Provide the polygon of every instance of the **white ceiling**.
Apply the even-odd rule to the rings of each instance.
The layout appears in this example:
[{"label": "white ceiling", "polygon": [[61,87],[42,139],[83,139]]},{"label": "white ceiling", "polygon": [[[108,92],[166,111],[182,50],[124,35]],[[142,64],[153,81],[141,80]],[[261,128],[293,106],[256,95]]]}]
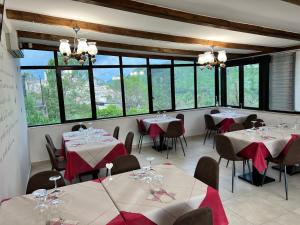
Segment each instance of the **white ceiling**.
[{"label": "white ceiling", "polygon": [[[285,47],[299,44],[300,42],[295,41],[250,34],[208,27],[180,22],[137,14],[68,0],[7,0],[6,8],[31,12],[60,17],[73,19],[102,24],[146,31],[198,38],[228,42],[276,47]],[[220,0],[171,0],[139,0],[142,2],[154,4],[176,9],[235,21],[248,23],[282,29],[300,33],[300,7],[283,2],[279,0],[228,0],[224,1]],[[92,39],[121,43],[190,50],[208,50],[207,46],[194,45],[190,44],[183,44],[129,37],[102,33],[86,30],[82,30],[80,35]],[[32,23],[19,21],[12,21],[12,25],[18,30],[37,32],[70,36],[73,35],[71,28]],[[251,51],[232,49],[227,49],[228,52],[237,53],[250,53]]]}]

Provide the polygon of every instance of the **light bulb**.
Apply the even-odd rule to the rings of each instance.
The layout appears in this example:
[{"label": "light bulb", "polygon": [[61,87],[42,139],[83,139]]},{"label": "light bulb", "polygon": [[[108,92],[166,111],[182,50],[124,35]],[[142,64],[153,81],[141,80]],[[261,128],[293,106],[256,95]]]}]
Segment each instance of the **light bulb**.
[{"label": "light bulb", "polygon": [[200,54],[198,57],[198,63],[201,65],[205,64],[205,55],[204,54]]},{"label": "light bulb", "polygon": [[65,39],[61,39],[63,40],[60,40],[60,43],[59,50],[62,55],[67,55],[68,57],[71,53],[70,44],[69,45],[69,40]]},{"label": "light bulb", "polygon": [[81,39],[78,39],[77,54],[80,54],[88,52],[88,50],[87,39],[83,38],[79,38]]},{"label": "light bulb", "polygon": [[96,46],[96,42],[88,42],[88,53],[91,55],[97,55],[98,51],[98,50]]},{"label": "light bulb", "polygon": [[226,62],[227,60],[227,56],[225,51],[223,50],[224,51],[219,51],[218,54],[218,61],[222,62]]}]

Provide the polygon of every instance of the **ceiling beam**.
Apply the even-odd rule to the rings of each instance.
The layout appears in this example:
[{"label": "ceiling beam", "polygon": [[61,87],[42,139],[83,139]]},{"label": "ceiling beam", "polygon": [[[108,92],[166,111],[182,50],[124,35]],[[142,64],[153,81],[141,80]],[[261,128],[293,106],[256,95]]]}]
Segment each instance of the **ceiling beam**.
[{"label": "ceiling beam", "polygon": [[[161,55],[150,54],[138,53],[131,53],[129,52],[115,51],[99,50],[99,54],[104,55],[122,56],[133,57],[150,58],[169,59],[180,60],[193,61],[197,59],[196,57],[175,56]],[[29,46],[28,43],[22,43],[21,45],[21,49],[25,49],[42,50],[53,51],[57,51],[57,46],[46,45],[40,44],[34,44],[34,43]]]},{"label": "ceiling beam", "polygon": [[[161,48],[162,47],[145,46],[128,44],[109,42],[98,40],[89,40],[89,41],[98,43],[97,44],[97,46],[102,47],[121,49],[140,51],[153,52],[165,54],[172,54],[185,55],[197,57],[200,54],[204,52],[202,51],[184,50],[183,49]],[[18,30],[17,32],[19,38],[26,38],[42,40],[53,41],[58,41],[62,39],[71,39],[75,37],[57,35],[41,33],[34,32],[22,31]],[[227,53],[227,54],[229,58],[234,58],[241,57],[244,55],[242,54],[237,54]]]},{"label": "ceiling beam", "polygon": [[280,0],[282,1],[296,5],[300,6],[300,0]]},{"label": "ceiling beam", "polygon": [[[300,41],[300,34],[298,33],[270,28],[261,26],[243,23],[226,20],[202,15],[194,14],[186,12],[163,7],[130,0],[72,0],[74,1],[102,6],[106,7],[140,14],[172,20],[188,23],[229,30],[259,35],[280,38]],[[298,2],[299,5],[299,1],[293,0],[289,0],[289,2]]]},{"label": "ceiling beam", "polygon": [[107,33],[117,35],[148,39],[179,43],[192,44],[197,44],[207,46],[215,46],[224,48],[241,49],[257,51],[266,52],[274,51],[279,48],[261,46],[244,44],[215,41],[194,38],[181,36],[177,36],[166,34],[151,32],[137,30],[118,27],[75,20],[57,17],[51,16],[28,12],[7,9],[6,14],[8,19],[38,23],[52,25],[65,26],[70,27],[79,26],[80,28],[94,31],[103,33]]}]

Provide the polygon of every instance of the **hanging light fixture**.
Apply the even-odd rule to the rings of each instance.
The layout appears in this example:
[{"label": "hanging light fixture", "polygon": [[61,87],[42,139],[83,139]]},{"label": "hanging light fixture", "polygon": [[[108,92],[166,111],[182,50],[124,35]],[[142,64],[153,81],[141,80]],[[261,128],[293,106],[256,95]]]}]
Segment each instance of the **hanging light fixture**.
[{"label": "hanging light fixture", "polygon": [[69,43],[69,40],[65,39],[60,40],[60,44],[59,49],[60,53],[63,55],[63,59],[66,65],[67,63],[68,65],[69,58],[73,58],[79,61],[79,62],[82,66],[88,58],[90,56],[92,63],[96,63],[96,56],[98,52],[98,50],[96,46],[96,42],[87,42],[87,39],[83,38],[78,38],[78,33],[81,29],[78,27],[74,27],[73,29],[75,33],[73,50],[72,52],[71,47]]},{"label": "hanging light fixture", "polygon": [[200,64],[200,68],[202,69],[206,68],[211,69],[215,66],[218,65],[223,68],[226,67],[225,63],[227,60],[227,56],[225,50],[219,51],[217,56],[215,55],[213,47],[211,47],[211,51],[208,51],[198,56],[198,63]]}]

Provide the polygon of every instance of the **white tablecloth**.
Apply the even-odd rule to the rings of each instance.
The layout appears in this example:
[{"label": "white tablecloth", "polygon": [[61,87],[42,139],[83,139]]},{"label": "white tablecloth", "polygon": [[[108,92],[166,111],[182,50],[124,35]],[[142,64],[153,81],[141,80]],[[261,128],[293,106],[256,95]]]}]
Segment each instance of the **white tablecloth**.
[{"label": "white tablecloth", "polygon": [[244,122],[248,115],[239,113],[231,112],[220,112],[222,113],[211,114],[212,118],[213,117],[215,124],[219,124],[221,122],[225,119],[233,119],[235,122],[240,123]]},{"label": "white tablecloth", "polygon": [[161,116],[159,117],[147,118],[143,120],[145,126],[147,130],[148,130],[152,123],[153,124],[157,124],[165,133],[167,129],[170,122],[175,121],[179,121],[181,120],[173,117],[167,116]]}]

